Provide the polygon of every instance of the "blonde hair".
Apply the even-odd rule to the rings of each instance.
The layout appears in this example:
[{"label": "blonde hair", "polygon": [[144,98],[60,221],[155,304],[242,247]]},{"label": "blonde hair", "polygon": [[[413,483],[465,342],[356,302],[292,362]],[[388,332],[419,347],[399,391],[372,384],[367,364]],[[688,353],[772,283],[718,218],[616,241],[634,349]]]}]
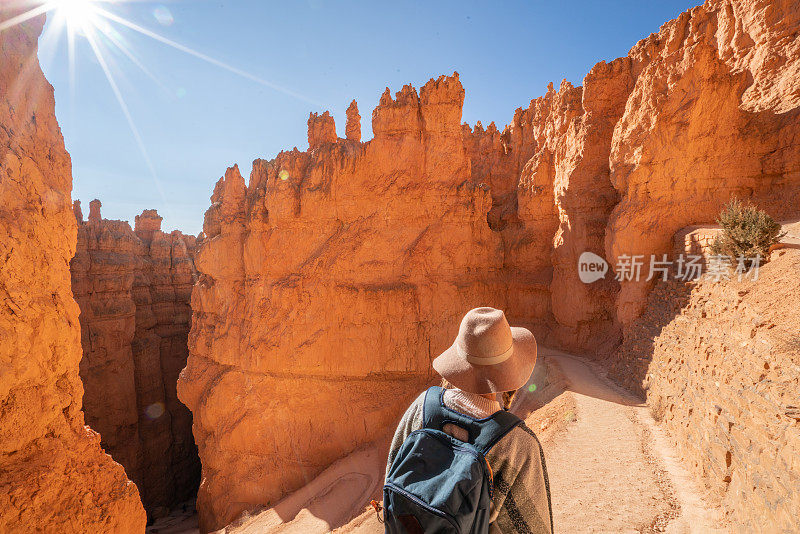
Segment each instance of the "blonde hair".
[{"label": "blonde hair", "polygon": [[[513,391],[502,392],[501,397],[501,404],[505,410],[509,409],[512,403],[517,390],[511,390]],[[442,378],[440,386],[444,389],[457,389],[456,387],[446,380],[447,379]]]}]

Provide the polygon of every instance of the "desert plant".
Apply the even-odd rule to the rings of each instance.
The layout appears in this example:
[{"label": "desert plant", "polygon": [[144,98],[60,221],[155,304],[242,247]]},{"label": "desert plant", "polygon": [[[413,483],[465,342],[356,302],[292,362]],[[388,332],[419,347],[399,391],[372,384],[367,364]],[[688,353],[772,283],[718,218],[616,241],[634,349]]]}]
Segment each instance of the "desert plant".
[{"label": "desert plant", "polygon": [[770,247],[778,242],[786,233],[781,231],[781,226],[766,212],[734,198],[721,211],[717,221],[722,228],[722,232],[717,236],[711,246],[712,254],[727,256],[734,261],[741,257],[752,259],[760,255],[762,263],[768,261]]}]

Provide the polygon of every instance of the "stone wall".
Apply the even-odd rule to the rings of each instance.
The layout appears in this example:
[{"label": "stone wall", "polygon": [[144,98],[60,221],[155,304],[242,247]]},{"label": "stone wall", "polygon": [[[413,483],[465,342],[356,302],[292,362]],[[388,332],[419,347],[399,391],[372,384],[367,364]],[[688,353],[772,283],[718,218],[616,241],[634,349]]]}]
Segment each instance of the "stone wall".
[{"label": "stone wall", "polygon": [[[75,253],[76,223],[71,210],[71,162],[55,117],[53,89],[44,78],[37,61],[37,40],[44,26],[43,15],[0,32],[0,246],[0,531],[7,533],[48,532],[83,533],[143,533],[146,519],[136,486],[128,480],[122,467],[100,449],[100,436],[84,424],[82,408],[83,386],[78,372],[81,355],[79,312],[70,289],[69,261]],[[8,20],[25,7],[18,2],[4,2],[0,4],[0,20]]]},{"label": "stone wall", "polygon": [[80,372],[85,391],[83,405],[87,423],[101,434],[103,447],[124,466],[128,475],[138,486],[148,514],[152,517],[162,515],[171,506],[193,498],[199,481],[199,461],[191,431],[191,413],[176,397],[177,378],[188,357],[187,341],[191,318],[189,299],[194,279],[193,261],[195,238],[176,231],[169,234],[160,231],[161,217],[152,209],[137,216],[133,231],[127,222],[101,219],[99,200],[93,200],[88,221],[83,220],[79,201],[75,201],[74,210],[78,225],[77,251],[70,264],[73,294],[81,309],[80,320],[83,351]]},{"label": "stone wall", "polygon": [[673,243],[672,258],[676,258],[680,255],[688,256],[691,255],[702,256],[704,262],[707,262],[712,255],[711,247],[717,237],[721,232],[721,228],[710,225],[703,225],[701,226],[691,226],[678,231],[674,236]]},{"label": "stone wall", "polygon": [[800,298],[800,250],[786,249],[772,253],[773,261],[760,267],[757,281],[751,278],[716,282],[710,279],[689,285],[676,282],[660,282],[649,298],[645,313],[626,332],[625,341],[612,363],[611,375],[630,389],[645,395],[656,419],[665,426],[689,467],[703,480],[724,505],[737,532],[789,532],[797,529],[797,512],[800,508],[800,412],[797,394],[800,389],[800,309],[796,304]]}]

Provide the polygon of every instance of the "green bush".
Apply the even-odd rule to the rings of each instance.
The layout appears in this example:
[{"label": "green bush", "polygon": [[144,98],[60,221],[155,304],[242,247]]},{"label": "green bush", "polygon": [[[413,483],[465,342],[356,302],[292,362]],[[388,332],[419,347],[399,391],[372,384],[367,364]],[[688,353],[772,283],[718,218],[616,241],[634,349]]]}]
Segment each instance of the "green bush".
[{"label": "green bush", "polygon": [[770,216],[766,212],[734,198],[721,212],[717,221],[722,228],[722,232],[711,245],[712,254],[728,256],[735,262],[739,257],[754,258],[759,254],[762,263],[768,261],[770,247],[778,242],[785,232],[781,232],[781,226]]}]

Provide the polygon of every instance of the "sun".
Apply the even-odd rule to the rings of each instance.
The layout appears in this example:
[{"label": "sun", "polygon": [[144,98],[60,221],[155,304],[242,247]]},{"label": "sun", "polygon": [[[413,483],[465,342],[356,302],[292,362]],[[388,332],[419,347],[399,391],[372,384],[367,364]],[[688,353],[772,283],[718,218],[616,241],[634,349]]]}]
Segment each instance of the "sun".
[{"label": "sun", "polygon": [[91,26],[96,17],[95,4],[96,0],[53,0],[53,9],[58,13],[64,17],[64,20],[69,27],[76,28],[85,29]]},{"label": "sun", "polygon": [[[66,34],[69,77],[71,92],[75,92],[77,43],[79,37],[84,40],[102,70],[128,124],[141,154],[146,163],[159,191],[163,194],[157,172],[150,158],[144,141],[135,123],[116,76],[123,66],[116,61],[121,57],[128,60],[131,64],[168,91],[167,87],[144,64],[132,48],[131,34],[138,34],[246,79],[316,106],[321,104],[303,95],[195,50],[125,18],[114,11],[122,4],[137,3],[143,4],[154,3],[160,0],[0,0],[0,4],[9,3],[18,8],[10,11],[17,14],[0,21],[0,33],[44,14],[54,15],[51,23],[45,29],[39,43],[39,50],[60,46],[62,35]],[[169,25],[174,21],[168,7],[159,6],[151,12],[161,25]]]}]

